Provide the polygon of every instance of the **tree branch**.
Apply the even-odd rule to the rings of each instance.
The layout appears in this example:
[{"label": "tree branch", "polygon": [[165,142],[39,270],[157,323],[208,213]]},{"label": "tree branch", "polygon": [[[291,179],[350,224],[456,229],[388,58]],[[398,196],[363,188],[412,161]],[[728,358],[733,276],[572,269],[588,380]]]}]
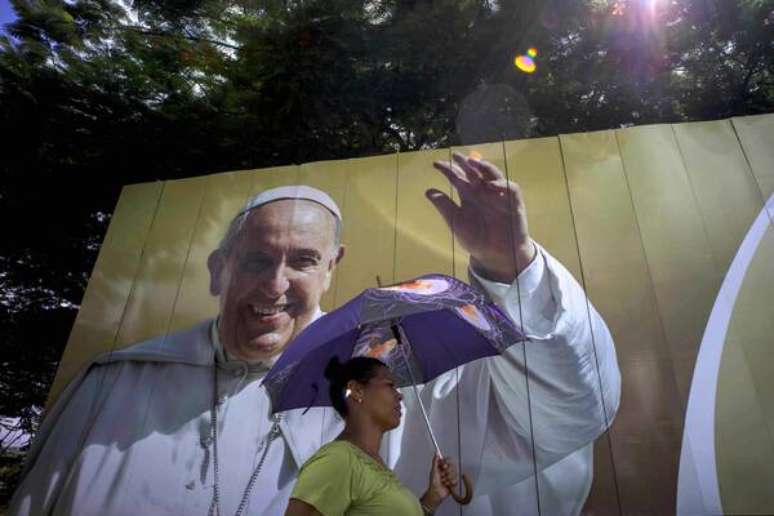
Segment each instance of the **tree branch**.
[{"label": "tree branch", "polygon": [[171,34],[161,31],[157,31],[135,26],[121,26],[120,28],[124,30],[133,32],[144,35],[153,36],[177,38],[179,37],[187,40],[199,42],[204,42],[219,46],[236,50],[240,50],[241,46],[234,45],[224,42],[208,38],[192,35],[186,31],[186,35],[176,34]]},{"label": "tree branch", "polygon": [[746,97],[746,93],[752,76],[758,67],[758,59],[755,51],[750,53],[747,61],[748,71],[740,87],[739,97],[743,101]]}]

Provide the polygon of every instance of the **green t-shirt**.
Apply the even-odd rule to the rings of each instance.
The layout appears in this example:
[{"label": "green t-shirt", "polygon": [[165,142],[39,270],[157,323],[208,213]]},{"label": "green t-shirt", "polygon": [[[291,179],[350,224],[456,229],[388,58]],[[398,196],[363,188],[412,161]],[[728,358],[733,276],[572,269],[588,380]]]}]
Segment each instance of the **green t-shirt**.
[{"label": "green t-shirt", "polygon": [[422,516],[423,512],[418,499],[412,492],[402,485],[394,473],[380,464],[357,446],[347,441],[337,440],[325,445],[303,465],[291,497],[302,501],[314,507],[324,516]]}]

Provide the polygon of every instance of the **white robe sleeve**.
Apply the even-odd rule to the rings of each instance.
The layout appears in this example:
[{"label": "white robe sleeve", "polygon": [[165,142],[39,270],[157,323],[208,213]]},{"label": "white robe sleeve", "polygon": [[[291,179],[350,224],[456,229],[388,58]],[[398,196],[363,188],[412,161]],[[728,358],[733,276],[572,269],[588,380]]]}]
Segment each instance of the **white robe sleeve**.
[{"label": "white robe sleeve", "polygon": [[[528,338],[527,343],[511,346],[504,355],[488,361],[487,367],[490,378],[489,429],[481,460],[481,479],[512,476],[515,471],[524,472],[525,460],[533,462],[533,438],[536,469],[541,470],[594,441],[611,423],[618,407],[620,394],[620,377],[612,337],[604,322],[571,274],[556,260],[538,246],[537,256],[511,285],[488,281],[471,270],[471,282],[477,284],[523,328]],[[525,381],[525,371],[529,381],[529,389]]]},{"label": "white robe sleeve", "polygon": [[12,516],[46,515],[58,512],[57,506],[61,504],[66,506],[67,502],[60,499],[64,486],[72,473],[73,466],[84,443],[85,435],[98,407],[108,394],[110,382],[104,381],[112,376],[119,365],[90,367],[75,378],[46,415],[35,437],[31,448],[27,455],[24,471],[11,502],[8,514]]}]

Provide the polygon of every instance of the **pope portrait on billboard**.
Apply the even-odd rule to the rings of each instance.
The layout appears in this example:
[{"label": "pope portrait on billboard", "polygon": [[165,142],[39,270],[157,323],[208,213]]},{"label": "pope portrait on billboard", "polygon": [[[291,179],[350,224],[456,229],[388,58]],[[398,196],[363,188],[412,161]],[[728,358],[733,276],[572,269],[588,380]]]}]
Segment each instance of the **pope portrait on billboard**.
[{"label": "pope portrait on billboard", "polygon": [[[288,344],[307,324],[324,315],[319,307],[336,267],[347,256],[341,238],[344,221],[339,206],[323,191],[301,185],[268,189],[251,198],[233,219],[207,260],[211,294],[219,299],[219,316],[182,331],[155,338],[95,358],[71,383],[47,413],[28,456],[28,462],[10,508],[11,515],[181,515],[232,514],[281,515],[285,510],[300,467],[324,444],[338,436],[343,424],[330,407],[291,411],[272,416],[269,397],[260,382]],[[473,482],[475,497],[463,511],[468,514],[579,514],[591,487],[594,440],[610,426],[619,405],[620,379],[613,342],[607,327],[571,274],[529,235],[526,203],[519,188],[490,162],[455,154],[452,162],[434,163],[459,194],[459,204],[435,188],[425,193],[470,257],[469,277],[523,329],[529,340],[510,347],[502,356],[477,360],[419,387],[442,449],[457,450],[458,428],[464,435],[458,460]],[[433,452],[415,404],[407,393],[402,422],[382,443],[381,457],[407,487],[418,493],[424,489]],[[458,514],[460,507],[447,500],[437,514]]]}]

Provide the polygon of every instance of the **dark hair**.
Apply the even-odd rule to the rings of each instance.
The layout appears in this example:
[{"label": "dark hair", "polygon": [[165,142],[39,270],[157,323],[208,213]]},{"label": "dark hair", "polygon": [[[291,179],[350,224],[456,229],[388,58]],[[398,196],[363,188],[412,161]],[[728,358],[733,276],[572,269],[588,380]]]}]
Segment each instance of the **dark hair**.
[{"label": "dark hair", "polygon": [[347,417],[347,407],[345,397],[346,386],[349,381],[354,380],[362,384],[366,384],[370,380],[376,376],[379,367],[387,367],[384,363],[377,359],[368,357],[353,357],[342,364],[337,357],[333,357],[328,363],[324,372],[325,377],[329,382],[329,396],[336,411],[343,417]]}]

